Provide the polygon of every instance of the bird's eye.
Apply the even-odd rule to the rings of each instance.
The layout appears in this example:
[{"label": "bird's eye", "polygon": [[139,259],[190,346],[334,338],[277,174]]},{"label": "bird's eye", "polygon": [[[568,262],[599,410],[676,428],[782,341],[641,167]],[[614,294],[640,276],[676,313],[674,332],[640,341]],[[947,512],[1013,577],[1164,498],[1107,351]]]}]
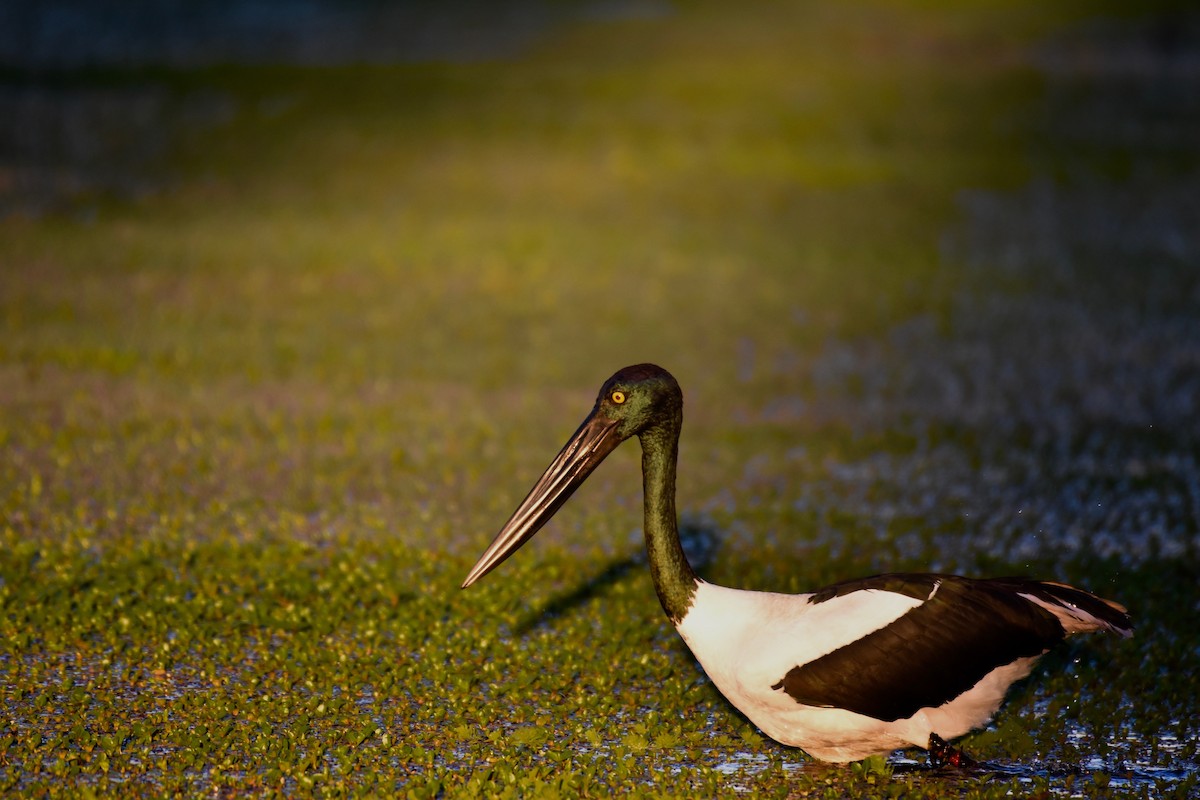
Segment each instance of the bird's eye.
[{"label": "bird's eye", "polygon": [[611,395],[611,399],[614,404],[620,404],[624,403],[625,399],[625,394],[620,391],[614,391]]}]

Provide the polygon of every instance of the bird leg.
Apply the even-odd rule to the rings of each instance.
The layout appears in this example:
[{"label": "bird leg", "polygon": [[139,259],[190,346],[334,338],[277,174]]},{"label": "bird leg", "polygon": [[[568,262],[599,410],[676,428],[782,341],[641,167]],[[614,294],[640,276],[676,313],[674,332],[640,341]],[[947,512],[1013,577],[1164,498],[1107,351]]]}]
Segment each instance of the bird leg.
[{"label": "bird leg", "polygon": [[940,769],[945,767],[964,768],[970,768],[976,766],[976,762],[959,749],[949,744],[935,733],[931,733],[929,739],[928,750],[931,767]]}]

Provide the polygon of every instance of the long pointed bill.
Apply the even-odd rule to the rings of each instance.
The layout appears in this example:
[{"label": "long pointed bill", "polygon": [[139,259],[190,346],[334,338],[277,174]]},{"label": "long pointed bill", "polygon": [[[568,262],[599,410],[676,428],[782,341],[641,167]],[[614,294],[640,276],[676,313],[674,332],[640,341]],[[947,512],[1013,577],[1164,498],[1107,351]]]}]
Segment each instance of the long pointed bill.
[{"label": "long pointed bill", "polygon": [[593,411],[562,449],[469,573],[462,585],[463,589],[477,581],[517,550],[537,532],[557,511],[590,474],[622,441],[616,430],[617,423]]}]

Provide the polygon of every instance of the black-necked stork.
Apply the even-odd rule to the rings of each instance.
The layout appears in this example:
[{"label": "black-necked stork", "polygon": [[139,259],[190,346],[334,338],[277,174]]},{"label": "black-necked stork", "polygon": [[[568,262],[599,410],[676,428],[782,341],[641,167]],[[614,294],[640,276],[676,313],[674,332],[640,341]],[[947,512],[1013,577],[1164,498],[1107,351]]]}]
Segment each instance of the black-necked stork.
[{"label": "black-necked stork", "polygon": [[644,495],[644,533],[654,584],[662,607],[711,680],[729,701],[770,737],[825,761],[848,762],[910,746],[929,748],[932,760],[958,763],[959,754],[944,743],[986,723],[998,709],[1009,686],[1029,673],[1040,655],[1072,633],[1107,630],[1129,637],[1133,629],[1125,607],[1061,583],[1023,578],[976,579],[942,574],[887,574],[838,583],[810,593],[795,595],[730,589],[700,580],[689,565],[679,540],[675,504],[676,463],[682,420],[682,393],[675,379],[659,366],[644,364],[623,368],[604,383],[594,407],[466,577],[462,588],[472,585],[523,545],[545,524],[602,460],[624,440],[636,436],[641,440]]}]

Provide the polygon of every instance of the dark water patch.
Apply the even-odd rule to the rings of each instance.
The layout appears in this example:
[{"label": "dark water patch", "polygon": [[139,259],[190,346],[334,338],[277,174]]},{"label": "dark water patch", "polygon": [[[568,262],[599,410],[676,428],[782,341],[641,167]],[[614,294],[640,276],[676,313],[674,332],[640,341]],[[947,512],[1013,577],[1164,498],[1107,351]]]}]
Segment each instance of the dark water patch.
[{"label": "dark water patch", "polygon": [[[667,0],[627,0],[563,3],[540,0],[500,3],[459,0],[450,3],[307,0],[226,0],[198,5],[139,0],[128,2],[61,0],[40,3],[0,0],[0,153],[0,216],[73,210],[86,215],[89,201],[111,197],[126,199],[147,196],[169,184],[166,158],[183,137],[198,138],[228,122],[238,110],[232,98],[215,92],[178,94],[153,81],[97,86],[97,76],[114,71],[191,71],[224,65],[281,65],[328,67],[347,65],[457,63],[516,58],[566,25],[655,18],[673,13]],[[282,95],[267,98],[253,113],[268,117],[284,112],[293,100]]]},{"label": "dark water patch", "polygon": [[562,25],[574,21],[612,21],[661,17],[672,13],[668,0],[610,0],[566,3],[544,0],[492,3],[475,0],[390,2],[315,0],[224,0],[199,4],[162,3],[155,0],[52,0],[37,4],[6,0],[0,3],[0,63],[42,70],[121,65],[153,65],[190,68],[214,65],[280,63],[316,66],[444,61],[464,62],[514,57]]},{"label": "dark water patch", "polygon": [[87,203],[102,197],[135,198],[151,194],[165,184],[164,160],[183,132],[208,130],[227,122],[235,112],[232,99],[212,91],[180,94],[154,82],[103,86],[40,81],[23,81],[6,84],[0,79],[0,132],[0,217],[16,213],[32,215],[69,208],[86,208]]}]

